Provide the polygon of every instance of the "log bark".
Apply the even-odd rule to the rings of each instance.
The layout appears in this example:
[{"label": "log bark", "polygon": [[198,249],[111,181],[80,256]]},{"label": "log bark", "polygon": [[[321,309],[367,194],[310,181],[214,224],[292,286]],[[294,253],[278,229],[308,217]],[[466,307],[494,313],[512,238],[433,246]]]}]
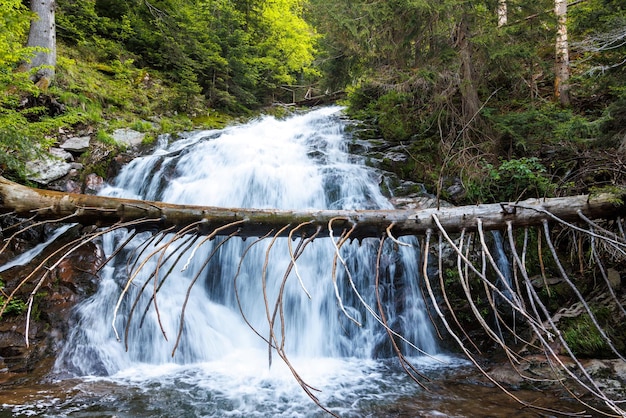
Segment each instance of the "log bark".
[{"label": "log bark", "polygon": [[[390,232],[394,237],[423,234],[428,230],[436,230],[435,216],[448,233],[464,230],[475,230],[480,218],[484,229],[504,229],[508,220],[516,227],[539,225],[545,220],[553,221],[555,216],[565,221],[581,220],[579,212],[591,219],[610,219],[624,214],[626,206],[617,202],[616,196],[611,194],[585,195],[543,199],[530,199],[526,201],[415,210],[287,210],[261,209],[225,208],[206,206],[197,206],[67,193],[29,188],[0,177],[0,213],[14,213],[21,217],[31,217],[35,215],[38,220],[54,220],[106,227],[122,222],[142,222],[132,227],[137,229],[160,230],[172,227],[179,230],[193,223],[200,222],[202,232],[208,234],[219,228],[226,227],[218,232],[221,236],[236,232],[243,237],[256,237],[278,231],[286,225],[296,226],[306,224],[298,229],[298,235],[311,236],[319,227],[321,236],[329,235],[329,222],[336,236],[353,226],[351,238],[381,237],[392,224]],[[287,236],[291,227],[279,235]],[[228,226],[236,221],[240,224]]]}]

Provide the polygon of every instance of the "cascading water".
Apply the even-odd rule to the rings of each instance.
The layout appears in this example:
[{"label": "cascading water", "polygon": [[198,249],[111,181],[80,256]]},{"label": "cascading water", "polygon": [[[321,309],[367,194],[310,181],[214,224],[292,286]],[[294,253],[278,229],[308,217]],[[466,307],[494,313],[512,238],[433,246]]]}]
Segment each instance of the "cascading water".
[{"label": "cascading water", "polygon": [[[150,280],[159,260],[153,256],[132,283],[114,320],[114,310],[129,274],[128,257],[149,253],[158,245],[142,232],[103,271],[98,293],[78,307],[74,329],[55,368],[63,373],[129,387],[129,392],[150,393],[140,406],[127,406],[130,416],[167,416],[164,409],[175,408],[180,416],[308,416],[319,413],[279,358],[268,364],[268,345],[258,335],[269,338],[268,316],[272,314],[290,258],[288,239],[278,239],[266,258],[270,238],[250,247],[240,266],[240,259],[253,240],[232,239],[220,246],[225,237],[202,243],[202,237],[192,243],[182,239],[171,246],[190,246],[152,301],[152,284],[139,296],[143,281]],[[224,130],[199,132],[170,144],[162,143],[152,155],[133,160],[102,194],[113,196],[212,206],[293,209],[371,209],[392,207],[378,189],[378,176],[348,152],[339,107],[329,107],[280,121],[269,117]],[[367,404],[417,390],[393,365],[393,353],[386,330],[377,319],[374,278],[378,240],[368,239],[347,244],[340,250],[347,267],[338,262],[336,279],[340,302],[333,284],[332,263],[335,248],[329,238],[318,238],[308,246],[287,279],[283,293],[284,325],[277,319],[273,330],[279,342],[284,336],[285,352],[305,381],[322,391],[317,395],[323,405],[342,415],[360,415]],[[438,351],[419,290],[418,251],[403,246],[398,250],[384,249],[379,288],[388,325],[411,342],[402,342],[402,351],[426,368],[433,360],[420,354],[412,345],[432,355]],[[109,254],[130,235],[122,230],[106,235],[104,249]],[[197,276],[184,311],[184,330],[174,353],[185,295]],[[140,300],[130,319],[131,308],[138,295]],[[167,272],[172,259],[158,268]],[[202,266],[215,249],[215,256]],[[374,309],[370,313],[363,302]],[[116,329],[123,341],[117,341]]]}]

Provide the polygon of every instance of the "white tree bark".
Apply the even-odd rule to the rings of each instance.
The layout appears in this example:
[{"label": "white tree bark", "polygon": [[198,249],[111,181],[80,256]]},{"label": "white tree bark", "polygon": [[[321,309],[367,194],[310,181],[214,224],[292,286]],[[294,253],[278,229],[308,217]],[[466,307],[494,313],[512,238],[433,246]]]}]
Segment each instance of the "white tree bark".
[{"label": "white tree bark", "polygon": [[37,72],[34,80],[44,88],[50,83],[54,76],[57,56],[56,49],[56,37],[55,12],[56,2],[53,0],[31,0],[31,10],[37,17],[31,22],[27,46],[42,48],[42,50],[37,52],[29,64],[29,68],[35,68],[40,67]]},{"label": "white tree bark", "polygon": [[562,106],[569,106],[570,102],[570,89],[569,80],[570,70],[569,53],[567,23],[567,0],[555,0],[555,13],[557,20],[557,26],[555,72],[555,99],[560,102]]},{"label": "white tree bark", "polygon": [[498,27],[502,27],[506,25],[508,23],[507,4],[507,0],[499,0],[498,3],[497,13],[498,19]]}]

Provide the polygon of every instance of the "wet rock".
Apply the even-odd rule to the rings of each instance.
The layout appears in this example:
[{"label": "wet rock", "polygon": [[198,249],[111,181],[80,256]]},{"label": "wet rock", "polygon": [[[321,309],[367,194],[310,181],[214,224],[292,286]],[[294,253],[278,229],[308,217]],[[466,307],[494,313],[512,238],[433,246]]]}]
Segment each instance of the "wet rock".
[{"label": "wet rock", "polygon": [[613,363],[613,368],[615,376],[620,380],[626,384],[626,362],[624,361],[618,360],[614,360]]},{"label": "wet rock", "polygon": [[84,185],[84,194],[97,194],[101,190],[105,183],[104,179],[96,174],[92,173],[86,177]]},{"label": "wet rock", "polygon": [[453,184],[449,186],[446,190],[450,198],[454,202],[459,202],[465,197],[467,193],[460,179],[454,179]]},{"label": "wet rock", "polygon": [[519,373],[528,368],[528,365],[518,367],[518,370],[514,369],[510,363],[505,363],[507,364],[502,364],[495,367],[489,371],[490,376],[499,383],[511,386],[518,386],[524,383],[524,378]]},{"label": "wet rock", "polygon": [[81,153],[85,152],[89,149],[90,145],[91,137],[89,136],[83,136],[79,137],[74,137],[67,139],[64,143],[60,145],[61,148],[67,151],[74,153]]},{"label": "wet rock", "polygon": [[125,145],[129,147],[137,147],[142,144],[145,134],[128,128],[121,129],[116,129],[112,134],[113,139],[117,142],[121,144]]},{"label": "wet rock", "polygon": [[392,152],[388,152],[383,155],[383,159],[384,159],[392,163],[403,163],[407,161],[408,161],[408,156],[405,154],[400,152],[390,151]]},{"label": "wet rock", "polygon": [[612,360],[606,360],[592,359],[585,362],[584,366],[586,370],[600,388],[611,397],[618,398],[622,398],[626,397],[626,362],[618,359]]},{"label": "wet rock", "polygon": [[[73,307],[79,302],[95,292],[97,284],[97,269],[104,259],[101,249],[93,243],[89,243],[72,252],[53,269],[49,271],[49,278],[43,282],[34,299],[33,315],[29,324],[29,343],[27,347],[25,338],[26,322],[25,313],[15,313],[4,315],[0,324],[0,366],[6,373],[29,373],[44,364],[51,366],[49,359],[53,356],[61,341],[65,339],[70,328],[70,321]],[[13,289],[22,278],[27,276],[34,265],[40,263],[42,258],[48,257],[55,251],[75,239],[81,227],[76,226],[63,235],[28,265],[16,267],[4,273],[15,279],[6,281],[7,289]],[[35,283],[27,282],[15,296],[19,300],[26,301],[33,289]]]}]

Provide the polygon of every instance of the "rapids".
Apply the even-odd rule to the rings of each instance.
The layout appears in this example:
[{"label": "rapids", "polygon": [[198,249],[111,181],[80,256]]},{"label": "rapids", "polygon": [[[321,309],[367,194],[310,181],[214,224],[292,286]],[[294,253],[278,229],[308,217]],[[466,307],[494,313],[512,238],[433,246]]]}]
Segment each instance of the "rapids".
[{"label": "rapids", "polygon": [[[185,254],[161,287],[154,303],[151,290],[138,295],[140,287],[157,267],[158,257],[151,257],[121,301],[119,312],[113,312],[128,277],[127,259],[138,253],[149,254],[157,244],[149,244],[149,233],[142,233],[117,256],[116,260],[104,269],[98,293],[77,308],[77,323],[55,366],[62,375],[121,382],[141,390],[154,385],[163,388],[183,387],[187,395],[207,397],[208,413],[219,415],[226,410],[240,416],[294,415],[301,408],[307,412],[314,404],[298,386],[289,369],[276,354],[269,355],[266,339],[269,334],[268,318],[279,295],[281,282],[291,260],[288,239],[279,239],[268,252],[270,238],[248,249],[252,240],[232,239],[222,245],[223,237],[206,242],[200,239],[187,249],[184,238],[172,244],[172,249],[180,247]],[[330,107],[282,120],[267,117],[222,130],[197,132],[171,144],[162,143],[153,154],[132,161],[101,194],[113,196],[209,206],[293,209],[361,209],[392,208],[379,189],[379,176],[348,151],[340,107]],[[337,266],[336,289],[333,283],[332,262],[335,249],[330,239],[319,239],[309,244],[286,281],[283,297],[284,321],[273,326],[279,342],[284,340],[285,350],[296,371],[302,374],[305,382],[320,390],[319,401],[339,411],[351,410],[356,392],[367,398],[368,391],[375,390],[378,396],[399,395],[403,390],[383,391],[395,378],[383,372],[394,355],[387,334],[376,311],[374,273],[378,240],[368,239],[343,246],[340,254],[347,267]],[[422,353],[437,355],[438,349],[419,289],[418,250],[402,246],[399,253],[385,248],[380,286],[385,304],[385,315],[391,327],[408,340],[402,343],[404,353],[415,358]],[[117,231],[105,237],[104,248],[107,255],[128,238],[129,231]],[[136,297],[147,314],[141,325],[138,312],[129,319],[130,308]],[[184,313],[184,330],[176,347],[183,303],[192,285]],[[432,358],[421,356],[416,360],[425,364],[439,364]],[[213,250],[217,253],[205,266],[205,261]],[[121,334],[130,320],[127,338]],[[158,269],[165,271],[171,267],[167,262]],[[116,333],[126,340],[119,342]]]},{"label": "rapids", "polygon": [[[137,236],[103,269],[97,293],[76,308],[72,330],[56,361],[53,374],[35,383],[15,384],[0,394],[0,417],[89,417],[314,417],[326,415],[297,383],[293,370],[309,385],[321,405],[341,417],[478,416],[537,416],[519,410],[519,405],[494,388],[478,383],[466,361],[441,352],[422,299],[418,266],[421,255],[416,241],[403,237],[408,246],[387,242],[380,260],[380,283],[375,283],[378,240],[370,239],[344,244],[333,275],[333,256],[337,253],[331,238],[319,238],[310,243],[290,271],[290,240],[216,238],[206,242],[202,236],[173,240],[161,258],[149,254],[175,236],[152,236],[145,231]],[[349,141],[340,107],[327,107],[283,120],[266,117],[227,129],[192,133],[172,143],[161,142],[152,154],[133,160],[104,191],[102,195],[211,206],[292,209],[363,209],[392,208],[380,191],[380,175],[365,165],[362,158],[347,153]],[[400,368],[377,307],[376,286],[381,295],[382,309],[390,327],[407,340],[395,339],[415,367],[431,379],[430,390],[423,390]],[[273,330],[277,342],[283,344],[289,365],[268,347],[269,321],[280,294],[285,315],[277,315]],[[119,230],[106,235],[102,243],[105,253],[110,255],[132,232]],[[548,394],[518,391],[517,396],[551,406],[555,399]],[[283,291],[280,287],[288,270]]]}]

